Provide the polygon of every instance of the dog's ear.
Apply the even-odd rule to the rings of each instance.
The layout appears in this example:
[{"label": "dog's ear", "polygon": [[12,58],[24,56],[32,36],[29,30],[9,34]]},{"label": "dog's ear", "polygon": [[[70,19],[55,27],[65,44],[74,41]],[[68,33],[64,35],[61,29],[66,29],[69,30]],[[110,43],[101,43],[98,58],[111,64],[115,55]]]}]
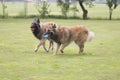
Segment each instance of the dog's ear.
[{"label": "dog's ear", "polygon": [[56,24],[53,24],[53,28],[56,28]]},{"label": "dog's ear", "polygon": [[39,25],[40,21],[39,18],[38,20],[37,18],[36,21]]}]

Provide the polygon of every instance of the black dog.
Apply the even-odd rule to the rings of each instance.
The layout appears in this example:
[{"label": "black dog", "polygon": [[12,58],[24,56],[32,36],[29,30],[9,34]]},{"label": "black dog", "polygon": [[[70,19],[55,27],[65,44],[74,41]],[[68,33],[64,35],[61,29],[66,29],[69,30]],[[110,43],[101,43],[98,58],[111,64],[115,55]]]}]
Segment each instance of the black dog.
[{"label": "black dog", "polygon": [[49,39],[50,43],[49,47],[50,48],[46,49],[45,44],[46,38],[44,38],[44,34],[46,30],[46,27],[50,26],[49,25],[49,21],[48,23],[40,24],[40,20],[39,19],[35,19],[32,23],[30,27],[33,34],[36,38],[40,40],[38,44],[36,46],[34,50],[36,51],[34,52],[37,52],[39,47],[40,47],[42,44],[44,49],[47,53],[50,49],[52,45],[52,50],[53,48],[53,41]]}]

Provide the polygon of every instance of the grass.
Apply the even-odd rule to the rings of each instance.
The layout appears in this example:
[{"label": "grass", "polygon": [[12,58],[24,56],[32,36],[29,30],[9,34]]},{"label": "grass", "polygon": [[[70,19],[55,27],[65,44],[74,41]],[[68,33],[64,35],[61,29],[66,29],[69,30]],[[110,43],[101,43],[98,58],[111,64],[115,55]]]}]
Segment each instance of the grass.
[{"label": "grass", "polygon": [[39,50],[37,53],[34,53],[34,47],[38,41],[32,34],[29,27],[32,21],[32,19],[0,19],[0,80],[119,80],[120,78],[120,44],[120,36],[119,38],[120,32],[120,26],[119,28],[120,22],[117,20],[110,21],[108,20],[85,20],[87,21],[79,20],[73,20],[75,19],[70,20],[66,20],[60,19],[62,20],[56,19],[43,19],[40,21],[44,22],[53,21],[61,25],[74,25],[79,24],[86,25],[89,29],[94,31],[95,33],[95,37],[93,41],[85,45],[85,52],[79,55],[78,52],[78,47],[73,43],[71,43],[65,50],[63,55],[59,51],[59,55],[55,56],[52,56],[53,50],[48,53],[45,52],[41,46]]}]

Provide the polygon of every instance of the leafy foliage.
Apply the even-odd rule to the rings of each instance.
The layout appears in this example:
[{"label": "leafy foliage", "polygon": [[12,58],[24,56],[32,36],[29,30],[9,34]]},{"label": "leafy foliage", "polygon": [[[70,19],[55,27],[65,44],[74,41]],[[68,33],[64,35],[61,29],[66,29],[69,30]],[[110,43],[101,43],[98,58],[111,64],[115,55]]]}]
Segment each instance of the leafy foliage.
[{"label": "leafy foliage", "polygon": [[78,10],[76,5],[73,5],[70,9],[73,13],[73,17],[76,17],[77,12],[79,12],[79,10]]},{"label": "leafy foliage", "polygon": [[50,3],[49,5],[46,1],[42,1],[41,4],[36,5],[36,8],[40,14],[41,17],[44,18],[46,17],[46,14],[47,16],[50,12],[48,9],[50,5]]},{"label": "leafy foliage", "polygon": [[83,12],[83,16],[82,14],[83,20],[84,20],[88,19],[87,14],[88,16],[88,11],[89,10],[85,9],[85,5],[84,7],[83,2],[85,2],[89,3],[89,6],[91,6],[92,1],[95,1],[93,0],[78,0],[78,2]]},{"label": "leafy foliage", "polygon": [[65,18],[67,18],[67,14],[69,11],[70,7],[70,3],[68,2],[69,1],[65,2],[61,0],[57,0],[57,5],[60,6],[61,10],[62,13]]},{"label": "leafy foliage", "polygon": [[112,13],[115,8],[116,10],[117,4],[118,6],[117,1],[119,0],[105,0],[108,2],[106,3],[109,8],[109,17],[110,21],[112,18]]},{"label": "leafy foliage", "polygon": [[107,2],[108,7],[111,8],[115,9],[116,8],[118,4],[117,3],[118,0],[106,0]]}]

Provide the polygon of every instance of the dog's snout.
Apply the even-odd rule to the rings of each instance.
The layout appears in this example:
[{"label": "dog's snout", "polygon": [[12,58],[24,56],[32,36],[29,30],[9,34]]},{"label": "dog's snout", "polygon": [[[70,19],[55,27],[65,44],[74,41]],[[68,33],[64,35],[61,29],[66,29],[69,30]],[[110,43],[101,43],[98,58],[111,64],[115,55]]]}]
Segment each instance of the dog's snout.
[{"label": "dog's snout", "polygon": [[31,26],[31,31],[34,31],[36,29],[32,27]]}]

